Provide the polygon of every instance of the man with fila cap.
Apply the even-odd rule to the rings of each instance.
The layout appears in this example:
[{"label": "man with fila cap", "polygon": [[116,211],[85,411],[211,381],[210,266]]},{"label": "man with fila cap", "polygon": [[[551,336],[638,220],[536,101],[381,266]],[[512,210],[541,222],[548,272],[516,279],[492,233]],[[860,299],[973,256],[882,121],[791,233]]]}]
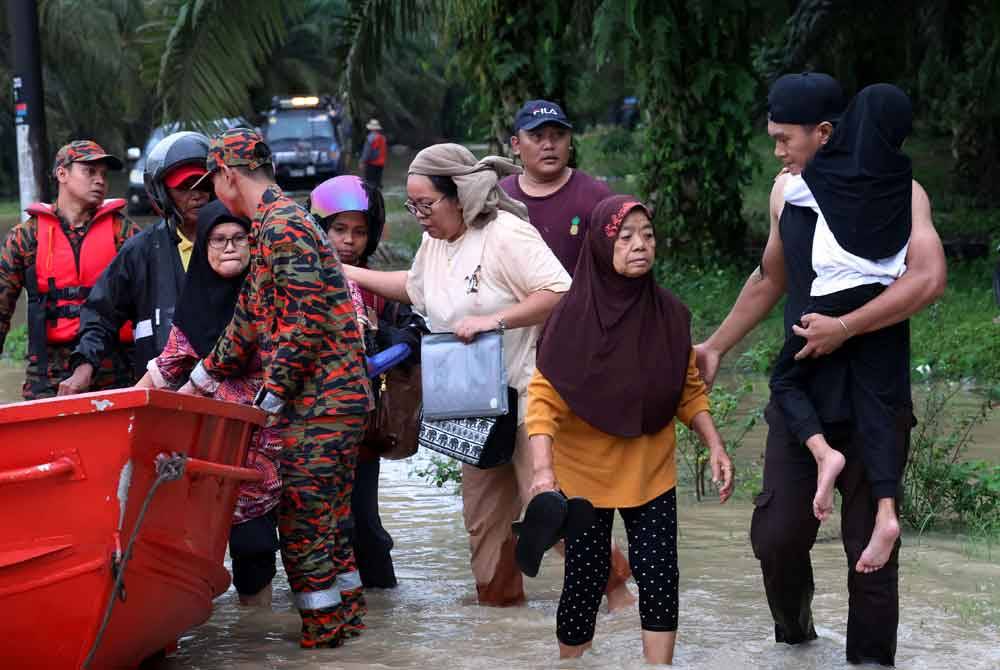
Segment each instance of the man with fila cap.
[{"label": "man with fila cap", "polygon": [[[929,198],[917,182],[912,183],[912,230],[906,258],[906,271],[877,297],[841,318],[803,313],[814,277],[811,249],[818,215],[811,209],[785,203],[785,174],[776,179],[770,198],[770,232],[760,266],[751,274],[726,319],[706,341],[696,346],[699,366],[707,383],[713,382],[722,357],[766,316],[782,296],[786,295],[785,334],[795,333],[807,341],[796,357],[800,360],[833,352],[853,336],[882,330],[894,338],[900,355],[892,379],[886,379],[893,398],[899,471],[904,469],[913,419],[909,377],[909,334],[906,319],[935,300],[945,288],[944,252],[933,226]],[[762,492],[756,497],[751,529],[751,544],[760,563],[777,642],[796,644],[817,638],[810,609],[814,588],[810,554],[820,524],[811,507],[817,486],[815,460],[789,429],[782,412],[771,403],[764,412],[768,425]],[[866,574],[854,569],[874,530],[877,507],[852,428],[850,402],[840,384],[821,397],[810,397],[833,447],[844,454],[847,463],[835,483],[842,496],[842,535],[848,566],[849,605],[846,654],[848,662],[894,665],[898,619],[898,541],[882,568]],[[831,135],[845,104],[839,83],[820,72],[781,76],[770,88],[768,132],[775,142],[775,155],[790,175],[799,175]]]},{"label": "man with fila cap", "polygon": [[572,125],[561,107],[554,102],[543,100],[528,100],[514,118],[513,133],[510,142],[513,153],[522,161],[524,174],[506,176],[499,184],[510,196],[524,203],[528,209],[530,223],[537,228],[547,244],[572,277],[589,224],[590,214],[597,203],[613,194],[607,184],[577,169],[570,167],[572,152]]},{"label": "man with fila cap", "polygon": [[237,127],[214,137],[205,164],[217,196],[234,215],[251,219],[250,268],[231,321],[211,353],[196,366],[181,393],[212,394],[223,378],[239,375],[256,351],[261,355],[265,381],[255,403],[270,415],[269,421],[280,430],[284,447],[280,457],[282,492],[279,515],[282,556],[294,600],[302,620],[301,647],[336,647],[362,631],[366,609],[349,535],[351,494],[358,450],[373,401],[364,365],[364,344],[339,258],[320,228],[303,208],[284,194],[275,183],[270,149],[255,131]]},{"label": "man with fila cap", "polygon": [[[70,359],[81,332],[81,306],[101,274],[127,240],[140,231],[122,212],[125,202],[121,199],[106,200],[108,168],[121,169],[121,161],[90,140],[77,140],[63,146],[55,156],[53,174],[59,186],[56,204],[34,203],[26,209],[31,218],[10,230],[0,254],[0,351],[10,325],[10,320],[22,289],[28,293],[29,361],[22,393],[26,400],[55,396],[60,383],[72,372]],[[130,366],[131,328],[121,328],[115,331],[103,356],[94,361],[94,388],[101,389],[127,386],[132,383]]]}]

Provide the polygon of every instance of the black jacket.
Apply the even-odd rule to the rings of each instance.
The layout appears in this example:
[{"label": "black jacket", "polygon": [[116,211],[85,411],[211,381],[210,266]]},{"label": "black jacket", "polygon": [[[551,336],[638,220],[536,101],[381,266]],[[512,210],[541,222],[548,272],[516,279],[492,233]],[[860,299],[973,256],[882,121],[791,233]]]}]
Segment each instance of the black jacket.
[{"label": "black jacket", "polygon": [[73,368],[86,361],[97,367],[116,343],[118,330],[125,322],[132,321],[135,335],[135,353],[133,369],[137,379],[144,375],[148,361],[159,355],[166,343],[171,327],[175,306],[183,287],[185,275],[177,246],[180,240],[176,232],[162,220],[126,242],[92,289],[81,311],[81,336],[71,362]]}]

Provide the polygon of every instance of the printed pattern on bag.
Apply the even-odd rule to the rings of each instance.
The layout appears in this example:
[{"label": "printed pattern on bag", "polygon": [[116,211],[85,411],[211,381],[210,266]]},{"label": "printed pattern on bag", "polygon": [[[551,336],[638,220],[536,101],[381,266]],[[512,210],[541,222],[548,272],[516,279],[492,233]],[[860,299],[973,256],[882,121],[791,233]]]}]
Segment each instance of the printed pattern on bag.
[{"label": "printed pattern on bag", "polygon": [[474,465],[479,465],[486,442],[497,421],[496,417],[478,417],[465,419],[422,420],[420,428],[419,445],[458,460]]},{"label": "printed pattern on bag", "polygon": [[452,419],[428,420],[421,415],[419,441],[421,446],[479,468],[490,468],[509,463],[512,457],[517,437],[518,418],[516,389],[508,386],[507,393],[509,411],[500,417],[479,417]]}]

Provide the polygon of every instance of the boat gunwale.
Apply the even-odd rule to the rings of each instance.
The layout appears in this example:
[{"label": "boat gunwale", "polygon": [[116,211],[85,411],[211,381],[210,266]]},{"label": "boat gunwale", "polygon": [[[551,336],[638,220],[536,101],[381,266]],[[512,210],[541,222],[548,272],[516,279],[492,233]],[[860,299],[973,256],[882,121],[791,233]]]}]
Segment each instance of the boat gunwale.
[{"label": "boat gunwale", "polygon": [[89,414],[102,414],[146,407],[186,412],[242,421],[263,426],[267,415],[260,409],[246,405],[197,396],[181,394],[173,391],[144,388],[127,388],[94,392],[0,405],[0,425],[39,420],[49,420],[65,416],[77,416]]}]

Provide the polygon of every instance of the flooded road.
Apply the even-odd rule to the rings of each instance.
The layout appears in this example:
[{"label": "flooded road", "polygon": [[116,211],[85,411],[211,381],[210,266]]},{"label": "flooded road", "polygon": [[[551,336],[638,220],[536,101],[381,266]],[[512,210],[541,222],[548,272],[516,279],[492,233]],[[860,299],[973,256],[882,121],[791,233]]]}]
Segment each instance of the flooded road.
[{"label": "flooded road", "polygon": [[[175,656],[154,666],[158,670],[236,670],[354,668],[624,668],[643,667],[637,610],[599,617],[594,650],[577,661],[558,662],[554,630],[563,567],[555,557],[547,557],[538,578],[526,580],[527,606],[503,609],[478,607],[468,562],[468,542],[462,523],[460,498],[449,487],[436,488],[413,474],[428,455],[422,453],[407,462],[383,462],[380,497],[383,522],[397,543],[393,554],[400,586],[392,591],[368,591],[368,632],[337,650],[303,651],[298,647],[299,617],[291,608],[287,583],[279,567],[273,612],[261,612],[240,607],[233,589],[216,600],[214,614],[207,623],[185,635]],[[838,537],[839,519],[825,523],[813,555],[817,587],[814,614],[820,640],[794,649],[775,644],[758,568],[749,545],[748,530],[752,507],[746,494],[724,506],[695,502],[689,487],[681,486],[679,497],[679,551],[681,570],[681,611],[676,666],[696,669],[774,668],[801,669],[844,668],[847,566]],[[956,537],[904,534],[900,588],[901,598],[898,667],[917,669],[1000,669],[1000,548],[971,547]],[[977,456],[1000,462],[1000,412],[994,410],[988,423],[978,429]],[[23,367],[0,363],[0,403],[19,401]],[[763,431],[758,426],[735,454],[737,463],[761,454]],[[619,518],[615,530],[624,547],[624,532]]]},{"label": "flooded road", "polygon": [[[233,588],[217,600],[210,621],[185,635],[175,656],[155,665],[156,670],[235,670],[355,668],[420,668],[424,670],[507,668],[642,668],[638,610],[599,616],[594,650],[578,660],[559,662],[555,638],[555,616],[562,580],[562,564],[554,557],[547,557],[538,578],[526,580],[527,606],[503,609],[478,607],[469,566],[467,537],[462,524],[460,499],[448,488],[435,488],[412,474],[425,453],[410,461],[383,463],[381,508],[384,524],[397,542],[393,554],[400,585],[396,590],[368,592],[367,633],[338,650],[304,651],[298,647],[299,617],[291,608],[287,582],[279,569],[272,612],[240,608]],[[825,524],[813,555],[817,586],[814,613],[820,640],[794,648],[775,644],[758,565],[751,552],[748,535],[751,506],[746,495],[725,505],[696,503],[683,485],[679,497],[679,552],[681,568],[681,608],[676,665],[681,668],[813,670],[848,667],[844,660],[847,566],[838,538],[838,518]],[[1000,550],[994,548],[992,560],[952,537],[903,535],[898,667],[913,669],[1000,669]],[[968,456],[1000,462],[1000,412],[995,411],[989,421],[975,430],[976,442]],[[19,402],[23,363],[0,363],[0,403]],[[389,240],[414,242],[413,222],[398,212],[390,215]],[[762,450],[763,426],[758,424],[735,455],[737,462],[758,458]],[[399,176],[385,192],[395,210],[404,196]],[[619,518],[615,532],[624,546],[624,532]],[[401,171],[406,162],[397,159],[394,169]]]},{"label": "flooded road", "polygon": [[[413,476],[414,462],[395,462],[384,464],[381,493],[383,521],[397,543],[393,553],[400,584],[396,590],[368,592],[367,633],[336,650],[304,651],[297,646],[299,618],[290,608],[287,585],[281,573],[276,583],[274,612],[258,612],[239,607],[233,590],[218,599],[212,619],[182,638],[177,656],[156,665],[157,670],[210,670],[286,668],[317,670],[324,668],[643,668],[637,610],[599,617],[594,651],[575,661],[558,661],[554,629],[563,566],[548,556],[538,578],[525,581],[529,602],[525,607],[503,609],[478,607],[468,564],[467,539],[462,525],[460,499],[449,490],[430,486]],[[676,666],[701,669],[764,668],[813,669],[850,667],[843,661],[847,605],[845,593],[846,563],[835,534],[838,521],[826,523],[813,553],[817,580],[815,614],[820,640],[794,649],[775,644],[758,570],[748,542],[749,503],[743,499],[725,506],[695,502],[682,494],[680,511],[681,613]],[[905,538],[901,586],[902,608],[897,661],[900,668],[1000,668],[1000,630],[996,625],[1000,602],[1000,563],[971,559],[955,542],[925,537],[918,543]]]}]

